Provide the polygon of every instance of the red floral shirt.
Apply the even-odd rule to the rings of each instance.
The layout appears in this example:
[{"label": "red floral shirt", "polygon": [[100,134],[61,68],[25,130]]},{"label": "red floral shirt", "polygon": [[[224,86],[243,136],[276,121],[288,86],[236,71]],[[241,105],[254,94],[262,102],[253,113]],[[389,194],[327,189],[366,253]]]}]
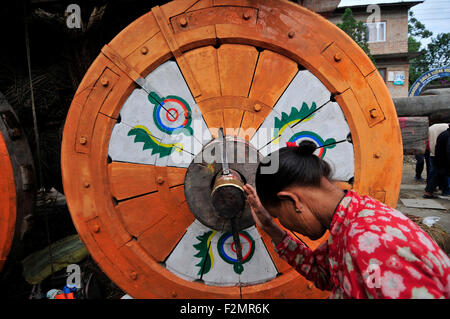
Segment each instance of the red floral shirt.
[{"label": "red floral shirt", "polygon": [[361,196],[349,190],[335,211],[330,227],[330,235],[327,241],[313,251],[298,240],[288,234],[275,248],[279,255],[321,290],[331,290],[331,298],[450,298],[450,259],[429,236],[407,217],[398,211],[368,196]]}]

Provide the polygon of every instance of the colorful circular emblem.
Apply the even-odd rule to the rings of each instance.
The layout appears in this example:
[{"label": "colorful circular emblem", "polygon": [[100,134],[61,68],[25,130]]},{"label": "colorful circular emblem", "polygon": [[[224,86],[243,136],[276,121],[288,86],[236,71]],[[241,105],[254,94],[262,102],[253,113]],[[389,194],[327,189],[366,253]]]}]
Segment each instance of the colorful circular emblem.
[{"label": "colorful circular emblem", "polygon": [[189,105],[183,98],[176,96],[168,96],[161,99],[155,92],[150,92],[148,99],[155,106],[153,112],[154,121],[158,128],[163,132],[170,134],[182,129],[187,129],[183,132],[187,135],[192,135],[192,128],[190,128],[191,122],[191,110]]},{"label": "colorful circular emblem", "polygon": [[244,231],[239,233],[239,237],[241,242],[242,256],[242,262],[240,263],[237,258],[236,245],[233,239],[232,233],[226,233],[221,236],[217,244],[217,249],[221,258],[226,262],[233,265],[235,273],[241,274],[244,269],[242,265],[250,260],[254,254],[255,246],[254,240],[252,238],[247,232]]},{"label": "colorful circular emblem", "polygon": [[290,143],[295,143],[298,145],[301,141],[305,140],[309,140],[313,142],[317,145],[319,154],[318,152],[317,156],[321,158],[324,158],[326,154],[326,150],[329,149],[334,148],[336,145],[336,140],[332,138],[328,139],[325,141],[317,134],[313,132],[307,131],[303,131],[297,133],[292,136],[289,140]]}]

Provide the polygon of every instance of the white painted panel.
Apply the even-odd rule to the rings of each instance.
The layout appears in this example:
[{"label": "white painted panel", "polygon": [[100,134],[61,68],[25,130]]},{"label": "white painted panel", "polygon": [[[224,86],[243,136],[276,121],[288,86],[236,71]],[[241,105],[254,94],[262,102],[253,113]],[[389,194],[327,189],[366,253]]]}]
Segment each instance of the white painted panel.
[{"label": "white painted panel", "polygon": [[158,156],[154,154],[152,156],[152,149],[143,150],[143,143],[134,143],[135,135],[129,136],[128,134],[133,128],[129,126],[121,123],[115,125],[112,132],[109,145],[108,154],[113,161],[128,162],[154,165]]},{"label": "white painted panel", "polygon": [[[193,135],[180,134],[174,134],[170,135],[166,135],[163,140],[163,144],[168,145],[175,145],[176,149],[170,156],[158,157],[155,164],[157,166],[188,167],[196,155],[201,152],[203,146],[201,142]],[[192,121],[192,128],[196,131],[209,132],[203,119],[195,118]],[[210,136],[205,136],[206,141],[209,141]]]},{"label": "white painted panel", "polygon": [[[319,146],[326,145],[346,139],[350,131],[344,115],[338,104],[334,102],[329,102],[331,94],[319,80],[308,71],[300,71],[295,77],[250,142],[257,147],[264,156],[281,147],[285,147],[287,142],[292,142],[296,140],[297,145],[303,138],[313,141]],[[347,181],[354,176],[354,156],[353,145],[346,141],[335,145],[316,150],[316,155],[321,155],[332,166],[334,179]],[[273,142],[265,146],[269,141]],[[281,134],[280,138],[276,137]]]},{"label": "white painted panel", "polygon": [[[266,282],[276,277],[277,271],[266,248],[263,243],[255,227],[251,227],[241,232],[241,242],[244,262],[241,264],[237,262],[233,238],[230,233],[217,232],[206,227],[196,220],[188,229],[186,233],[166,261],[166,266],[170,271],[187,280],[193,281],[201,278],[205,284],[215,286],[232,286],[242,284],[248,285]],[[205,263],[205,255],[208,258]],[[203,275],[201,275],[203,268]]]},{"label": "white painted panel", "polygon": [[[202,224],[196,219],[188,228],[185,234],[165,262],[167,269],[184,279],[191,281],[193,281],[200,278],[201,270],[201,266],[196,265],[201,265],[204,258],[194,257],[200,252],[193,246],[202,242],[196,237],[207,234],[210,231],[212,236],[215,231],[210,229]],[[208,238],[204,244],[208,245]]]},{"label": "white painted panel", "polygon": [[[144,80],[144,89],[138,88],[133,91],[124,104],[120,112],[121,122],[114,127],[109,146],[109,154],[113,160],[162,166],[171,165],[169,166],[185,167],[189,166],[188,160],[201,151],[202,146],[211,140],[211,135],[199,109],[192,96],[180,70],[175,61],[167,61],[150,73]],[[180,148],[182,144],[187,156],[182,156],[175,150]],[[174,148],[171,144],[180,143]],[[131,146],[127,144],[136,144]]]},{"label": "white painted panel", "polygon": [[[267,143],[276,138],[279,134],[283,134],[285,130],[289,131],[289,126],[291,125],[314,110],[313,105],[317,108],[328,101],[331,95],[328,91],[318,79],[308,71],[299,71],[293,79],[274,107],[272,111],[266,118],[250,142],[258,149],[262,149]],[[283,121],[283,125],[279,124]]]},{"label": "white painted panel", "polygon": [[[281,145],[285,146],[287,142],[295,142],[298,144],[303,140],[310,140],[319,146],[326,145],[345,140],[350,132],[348,125],[342,112],[338,104],[330,102],[314,114],[314,117],[307,121],[304,121],[292,128],[293,134],[288,131],[284,132],[280,140]],[[345,141],[344,142],[325,147],[320,148],[314,153],[318,156],[320,156],[331,165],[333,172],[332,179],[347,181],[354,176],[354,152],[352,143]]]}]

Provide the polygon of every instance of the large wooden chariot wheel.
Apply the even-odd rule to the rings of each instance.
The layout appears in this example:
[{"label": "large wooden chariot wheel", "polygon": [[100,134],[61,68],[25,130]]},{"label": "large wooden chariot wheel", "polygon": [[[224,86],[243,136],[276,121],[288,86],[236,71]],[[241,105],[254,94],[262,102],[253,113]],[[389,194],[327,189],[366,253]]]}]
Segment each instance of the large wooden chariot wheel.
[{"label": "large wooden chariot wheel", "polygon": [[[221,179],[224,166],[216,157],[225,155],[234,181],[253,183],[256,166],[259,159],[289,142],[296,143],[306,139],[314,142],[320,147],[316,153],[333,166],[333,177],[344,187],[352,187],[361,193],[370,195],[392,206],[396,205],[401,181],[402,155],[401,136],[393,103],[385,84],[369,58],[348,36],[322,17],[296,4],[278,0],[177,0],[155,8],[135,21],[105,46],[86,74],[74,98],[66,121],[62,149],[63,184],[72,218],[80,235],[93,257],[112,280],[134,298],[325,298],[329,294],[317,289],[277,256],[269,238],[254,226],[248,207],[242,200],[239,185]],[[231,210],[243,204],[242,212],[229,215],[219,212],[219,203]],[[301,239],[313,249],[326,239],[317,240]],[[223,185],[236,188],[231,192],[216,192],[216,188]]]},{"label": "large wooden chariot wheel", "polygon": [[1,271],[11,250],[22,238],[24,234],[26,225],[24,222],[25,218],[31,214],[34,206],[35,194],[34,167],[32,155],[25,134],[20,125],[17,116],[7,101],[2,93],[0,93],[0,271]]}]

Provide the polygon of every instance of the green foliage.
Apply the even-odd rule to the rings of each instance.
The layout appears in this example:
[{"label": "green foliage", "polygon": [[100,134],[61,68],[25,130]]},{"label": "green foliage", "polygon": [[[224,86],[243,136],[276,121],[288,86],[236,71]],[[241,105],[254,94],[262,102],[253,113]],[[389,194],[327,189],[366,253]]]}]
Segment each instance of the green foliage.
[{"label": "green foliage", "polygon": [[336,25],[350,36],[363,50],[367,54],[371,60],[375,63],[373,56],[371,54],[368,42],[369,37],[367,28],[363,21],[356,21],[350,8],[347,8],[342,16],[342,23]]},{"label": "green foliage", "polygon": [[445,66],[450,65],[450,33],[439,33],[436,37],[431,39],[433,40],[428,45],[428,49],[427,56],[429,63],[431,69]]},{"label": "green foliage", "polygon": [[432,32],[426,29],[425,25],[416,19],[412,10],[409,13],[409,17],[408,32],[410,36],[415,37],[423,38],[423,39],[431,37],[433,34]]},{"label": "green foliage", "polygon": [[425,25],[423,24],[414,17],[412,10],[409,14],[409,23],[408,28],[409,32],[408,45],[408,52],[413,53],[420,52],[421,43],[420,40],[432,37],[430,42],[424,50],[422,55],[410,60],[410,71],[409,82],[410,86],[424,73],[433,69],[445,66],[450,65],[450,33],[442,33],[434,37],[432,32],[426,29]]}]

